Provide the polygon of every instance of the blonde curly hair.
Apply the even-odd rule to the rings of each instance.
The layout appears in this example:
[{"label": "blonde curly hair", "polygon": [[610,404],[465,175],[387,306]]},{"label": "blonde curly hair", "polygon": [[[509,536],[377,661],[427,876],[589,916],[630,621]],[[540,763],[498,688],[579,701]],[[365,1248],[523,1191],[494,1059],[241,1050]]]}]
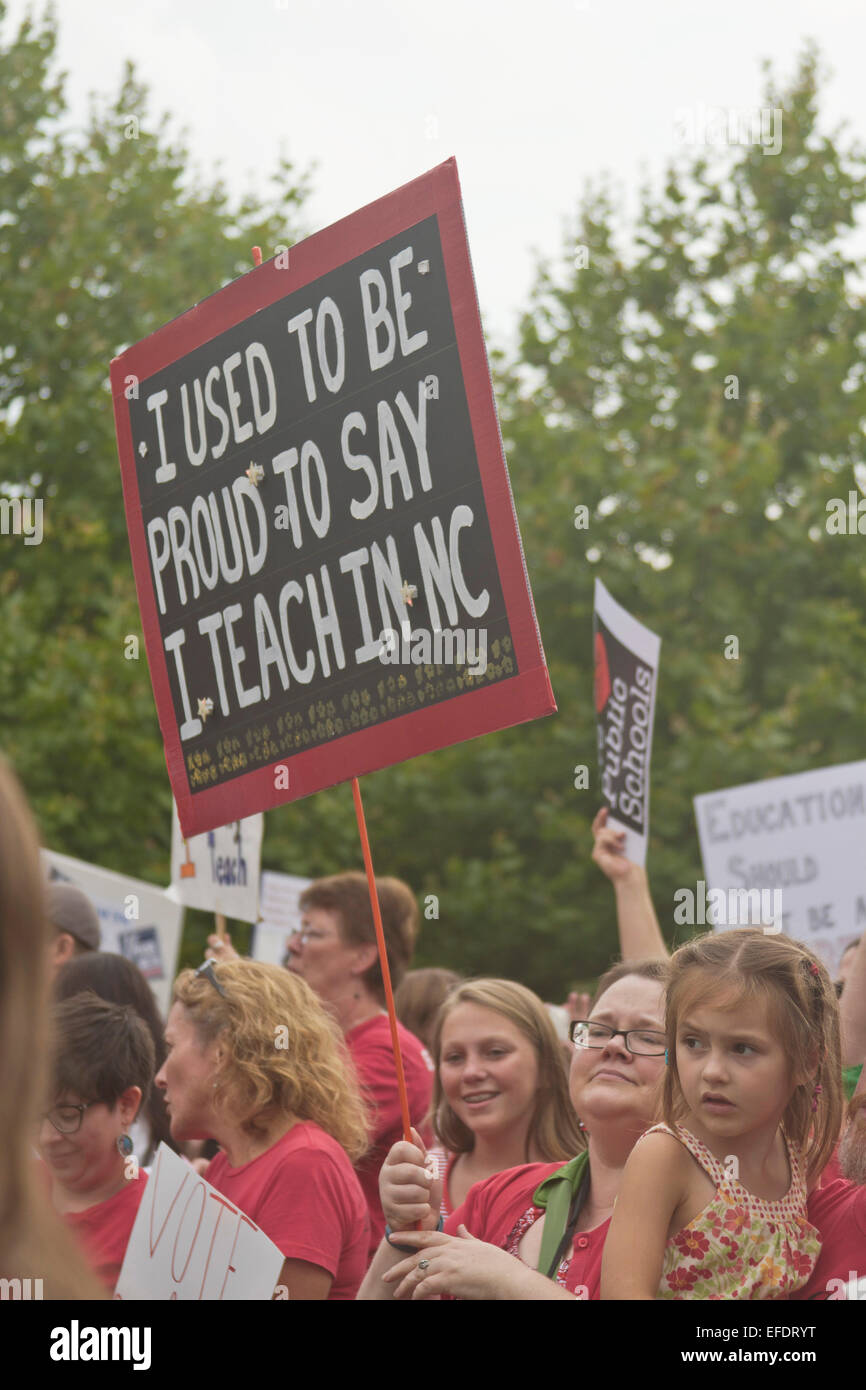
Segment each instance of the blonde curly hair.
[{"label": "blonde curly hair", "polygon": [[245,959],[210,964],[223,996],[207,977],[187,969],[175,981],[173,1000],[184,1007],[204,1047],[218,1039],[227,1051],[227,1059],[217,1076],[213,1100],[217,1109],[231,1113],[247,1134],[265,1134],[276,1117],[291,1113],[300,1120],[313,1122],[336,1140],[355,1163],[369,1148],[370,1120],[353,1065],[337,1025],[304,980],[282,968]]}]

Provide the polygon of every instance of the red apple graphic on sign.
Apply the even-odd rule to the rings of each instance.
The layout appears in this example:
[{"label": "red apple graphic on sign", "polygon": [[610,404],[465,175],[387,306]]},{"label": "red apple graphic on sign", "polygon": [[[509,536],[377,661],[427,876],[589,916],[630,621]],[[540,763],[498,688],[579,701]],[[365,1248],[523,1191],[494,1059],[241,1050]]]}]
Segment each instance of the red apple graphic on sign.
[{"label": "red apple graphic on sign", "polygon": [[603,637],[600,632],[596,632],[594,643],[595,675],[594,686],[595,705],[597,712],[601,713],[611,693],[611,685],[608,658]]}]

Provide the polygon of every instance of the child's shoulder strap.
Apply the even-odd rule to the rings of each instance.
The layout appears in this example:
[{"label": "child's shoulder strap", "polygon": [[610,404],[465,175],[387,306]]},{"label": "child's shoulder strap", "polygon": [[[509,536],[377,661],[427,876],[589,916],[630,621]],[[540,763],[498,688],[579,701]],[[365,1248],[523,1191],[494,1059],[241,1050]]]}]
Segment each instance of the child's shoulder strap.
[{"label": "child's shoulder strap", "polygon": [[663,1132],[672,1135],[689,1151],[695,1160],[705,1171],[718,1188],[726,1179],[726,1171],[723,1164],[716,1158],[696,1136],[679,1124],[672,1128],[661,1122],[645,1132],[641,1138],[653,1133]]},{"label": "child's shoulder strap", "polygon": [[670,1135],[675,1138],[679,1137],[674,1130],[665,1123],[660,1122],[645,1131],[638,1139],[638,1143],[649,1135],[656,1133],[665,1133]]},{"label": "child's shoulder strap", "polygon": [[804,1201],[807,1199],[808,1189],[806,1167],[802,1153],[797,1145],[791,1141],[783,1128],[782,1132],[787,1151],[791,1176],[791,1193]]}]

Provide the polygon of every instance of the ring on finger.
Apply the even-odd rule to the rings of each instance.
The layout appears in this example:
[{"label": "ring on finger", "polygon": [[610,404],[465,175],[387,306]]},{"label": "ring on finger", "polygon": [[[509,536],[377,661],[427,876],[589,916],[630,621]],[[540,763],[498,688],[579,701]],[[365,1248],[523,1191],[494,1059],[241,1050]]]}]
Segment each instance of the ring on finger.
[{"label": "ring on finger", "polygon": [[429,1267],[430,1262],[426,1259],[422,1258],[422,1259],[418,1261],[417,1267],[419,1270],[426,1271]]}]

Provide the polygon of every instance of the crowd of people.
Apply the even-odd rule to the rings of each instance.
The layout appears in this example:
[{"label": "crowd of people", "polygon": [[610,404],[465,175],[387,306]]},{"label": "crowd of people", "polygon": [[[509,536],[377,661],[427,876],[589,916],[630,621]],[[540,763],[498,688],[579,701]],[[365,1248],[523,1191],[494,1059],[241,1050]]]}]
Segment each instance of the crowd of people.
[{"label": "crowd of people", "polygon": [[98,915],[78,888],[43,882],[35,823],[12,772],[0,763],[0,1112],[6,1138],[0,1161],[0,1280],[41,1279],[49,1299],[111,1297],[159,1144],[183,1156],[267,1235],[284,1257],[278,1287],[292,1300],[517,1299],[817,1299],[866,1296],[866,937],[850,943],[835,981],[812,950],[785,936],[747,927],[697,937],[668,954],[644,870],[623,857],[621,838],[598,813],[592,856],[613,887],[620,957],[600,979],[593,998],[571,995],[565,1007],[549,1006],[518,981],[463,978],[445,968],[410,970],[419,923],[413,892],[396,878],[376,880],[395,996],[412,1140],[404,1134],[395,1060],[366,878],[351,872],[315,881],[301,898],[302,926],[289,940],[283,967],[242,959],[226,936],[212,935],[203,965],[179,974],[165,1021],[139,968],[100,947]]}]

